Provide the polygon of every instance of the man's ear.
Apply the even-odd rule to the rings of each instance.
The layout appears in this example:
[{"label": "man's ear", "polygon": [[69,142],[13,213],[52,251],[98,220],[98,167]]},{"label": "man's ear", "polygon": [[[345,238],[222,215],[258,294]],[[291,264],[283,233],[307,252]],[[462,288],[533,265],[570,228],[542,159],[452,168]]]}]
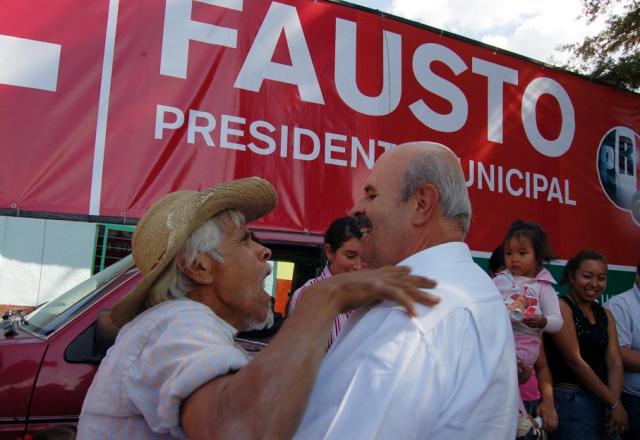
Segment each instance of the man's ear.
[{"label": "man's ear", "polygon": [[177,267],[194,282],[201,285],[207,285],[213,282],[213,278],[214,265],[218,263],[209,255],[201,252],[197,254],[193,262],[188,266],[184,264],[184,260],[180,258],[177,263]]},{"label": "man's ear", "polygon": [[420,226],[427,222],[434,214],[439,207],[439,194],[436,188],[431,184],[423,184],[416,190],[412,196],[414,204],[414,211],[410,222],[415,226]]}]

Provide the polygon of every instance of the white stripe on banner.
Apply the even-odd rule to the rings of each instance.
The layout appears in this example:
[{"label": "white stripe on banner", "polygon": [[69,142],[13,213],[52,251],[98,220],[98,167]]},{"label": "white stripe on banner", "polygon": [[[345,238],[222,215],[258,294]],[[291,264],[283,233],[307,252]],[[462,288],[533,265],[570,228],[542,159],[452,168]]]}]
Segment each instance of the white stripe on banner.
[{"label": "white stripe on banner", "polygon": [[103,67],[101,79],[95,143],[92,176],[89,213],[91,215],[100,215],[100,208],[102,184],[104,160],[106,136],[108,111],[114,54],[118,10],[119,4],[119,0],[110,0],[105,40],[105,47],[103,61]]}]

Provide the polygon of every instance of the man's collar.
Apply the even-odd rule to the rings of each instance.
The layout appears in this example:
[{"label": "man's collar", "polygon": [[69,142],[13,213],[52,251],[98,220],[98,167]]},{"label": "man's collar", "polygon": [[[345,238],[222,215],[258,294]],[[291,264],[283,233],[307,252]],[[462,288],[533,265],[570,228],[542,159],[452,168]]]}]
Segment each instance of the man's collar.
[{"label": "man's collar", "polygon": [[398,265],[411,267],[418,264],[425,267],[434,267],[449,264],[456,261],[467,261],[471,260],[471,256],[469,248],[465,242],[458,241],[441,244],[422,250],[402,260]]}]

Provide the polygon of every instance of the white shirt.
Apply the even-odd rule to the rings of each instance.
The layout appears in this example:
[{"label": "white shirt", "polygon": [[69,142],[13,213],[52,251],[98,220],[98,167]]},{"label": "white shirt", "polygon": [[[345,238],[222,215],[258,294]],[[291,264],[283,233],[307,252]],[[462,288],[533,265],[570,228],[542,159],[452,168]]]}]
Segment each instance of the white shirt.
[{"label": "white shirt", "polygon": [[473,262],[467,245],[460,241],[430,248],[408,258],[399,264],[413,268],[412,272],[438,280],[438,286],[431,291],[440,296],[442,301],[433,308],[418,306],[418,317],[412,319],[397,305],[382,303],[361,314],[355,313],[323,362],[302,422],[296,434],[296,439],[474,439],[511,440],[515,439],[519,396],[513,333],[501,296],[488,276]]},{"label": "white shirt", "polygon": [[[618,335],[619,346],[628,348],[636,352],[640,352],[640,288],[636,283],[630,290],[614,296],[605,305],[612,313],[616,322],[616,328]],[[630,394],[640,397],[640,372],[625,371],[623,391]]]},{"label": "white shirt", "polygon": [[203,304],[185,299],[164,302],[144,312],[120,330],[115,345],[110,348],[95,377],[85,398],[78,427],[78,439],[141,439],[186,438],[180,426],[180,408],[182,401],[203,384],[214,378],[238,370],[249,362],[249,357],[233,340],[236,330]]}]

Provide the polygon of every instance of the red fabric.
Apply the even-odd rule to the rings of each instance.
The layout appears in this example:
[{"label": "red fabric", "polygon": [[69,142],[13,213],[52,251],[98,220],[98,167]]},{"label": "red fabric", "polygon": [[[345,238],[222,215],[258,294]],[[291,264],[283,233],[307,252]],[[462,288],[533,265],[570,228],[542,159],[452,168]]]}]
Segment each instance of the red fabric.
[{"label": "red fabric", "polygon": [[[245,0],[242,11],[193,1],[191,21],[236,32],[235,47],[189,40],[185,79],[161,72],[166,1],[140,0],[119,3],[106,127],[102,173],[98,215],[137,218],[160,196],[178,189],[202,189],[233,178],[256,175],[269,179],[279,191],[279,208],[257,224],[265,228],[321,234],[329,221],[345,213],[363,194],[363,184],[369,170],[355,143],[368,152],[370,142],[377,158],[387,145],[416,140],[432,140],[450,146],[460,158],[467,178],[474,211],[468,242],[473,250],[491,251],[514,218],[524,218],[545,225],[556,251],[566,260],[582,247],[600,249],[615,264],[635,265],[640,231],[627,209],[618,209],[606,196],[598,176],[598,148],[613,127],[627,127],[637,147],[640,128],[640,97],[476,44],[363,10],[327,1],[289,0],[285,4],[268,0]],[[0,208],[88,215],[92,187],[99,104],[109,1],[58,0],[54,9],[46,0],[3,0],[0,18],[0,34],[61,45],[61,52],[56,91],[0,84]],[[256,40],[268,16],[278,24],[284,10],[301,24],[288,34],[281,30],[270,62],[289,68],[296,59],[288,48],[295,43],[306,47],[312,72],[304,77],[306,83],[317,83],[323,102],[303,98],[297,85],[266,77],[257,91],[235,86],[251,49],[266,42]],[[387,102],[388,114],[371,115],[355,109],[338,90],[334,72],[354,55],[336,61],[336,28],[346,22],[356,27],[355,85],[364,98],[382,96],[384,66],[400,65],[398,102]],[[522,120],[527,91],[540,80],[565,92],[575,117],[562,114],[558,99],[545,91],[530,108],[539,136],[552,142],[559,138],[565,121],[576,128],[565,153],[551,158],[535,148]],[[293,131],[303,129],[319,137],[318,156],[309,161],[293,157]],[[155,137],[157,106],[176,107],[184,116],[186,123]],[[420,102],[444,120],[467,109],[459,127],[420,121],[411,106]],[[501,89],[501,141],[490,128],[489,89]],[[214,145],[207,145],[204,135],[187,130],[190,114],[201,127],[205,113],[216,119],[210,135]],[[477,69],[484,64],[514,73],[516,81],[494,83]],[[383,47],[389,47],[393,34],[399,38],[399,63],[383,63]],[[548,190],[533,194],[534,177],[557,181],[555,199]],[[504,175],[514,169],[523,175],[510,181],[523,194],[514,197],[506,188]],[[256,121],[265,121],[275,129],[259,128],[262,138],[252,135],[250,127]],[[265,137],[274,142],[274,152],[262,155],[248,148],[252,142],[263,153],[268,149]],[[222,139],[223,114],[233,117],[226,139]],[[302,136],[301,153],[314,151],[310,136]],[[433,77],[420,83],[418,69]],[[452,61],[427,60],[444,54]],[[241,145],[240,149],[224,148],[222,143]],[[493,173],[492,183],[478,177]],[[436,82],[451,92],[436,91]],[[317,203],[330,195],[332,204]],[[636,150],[636,192],[639,157]],[[352,150],[357,161],[351,167]],[[453,104],[451,93],[461,101]]]}]

